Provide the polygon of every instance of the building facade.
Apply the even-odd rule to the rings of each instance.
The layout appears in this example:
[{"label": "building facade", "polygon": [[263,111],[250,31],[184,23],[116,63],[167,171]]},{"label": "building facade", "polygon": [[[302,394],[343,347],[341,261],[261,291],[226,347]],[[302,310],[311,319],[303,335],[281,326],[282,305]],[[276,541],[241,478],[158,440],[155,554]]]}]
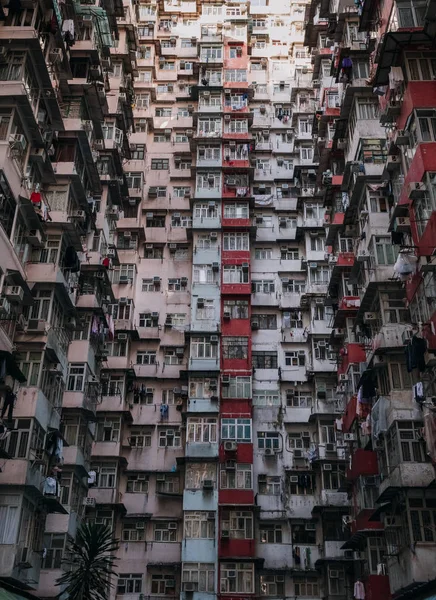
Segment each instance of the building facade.
[{"label": "building facade", "polygon": [[434,354],[436,350],[434,302],[434,226],[436,122],[435,4],[336,0],[201,2],[185,0],[37,3],[21,4],[6,8],[0,28],[0,94],[3,113],[0,131],[0,291],[0,383],[3,402],[0,434],[0,579],[49,600],[60,593],[55,581],[65,572],[69,538],[84,521],[109,526],[120,543],[110,600],[294,598],[341,600],[429,600],[435,592],[436,496],[434,489]]}]

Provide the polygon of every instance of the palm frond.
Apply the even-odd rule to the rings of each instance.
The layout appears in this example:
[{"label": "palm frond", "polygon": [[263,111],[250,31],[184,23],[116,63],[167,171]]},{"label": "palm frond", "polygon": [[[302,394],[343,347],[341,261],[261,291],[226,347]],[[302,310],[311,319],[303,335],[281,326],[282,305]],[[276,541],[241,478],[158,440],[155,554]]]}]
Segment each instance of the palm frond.
[{"label": "palm frond", "polygon": [[119,542],[113,538],[111,529],[105,526],[86,523],[77,531],[76,539],[69,538],[68,548],[69,556],[63,563],[72,569],[63,574],[56,582],[56,586],[64,586],[70,600],[107,600],[108,588],[112,587],[111,577],[118,575],[113,569],[116,568],[114,552],[119,548]]}]

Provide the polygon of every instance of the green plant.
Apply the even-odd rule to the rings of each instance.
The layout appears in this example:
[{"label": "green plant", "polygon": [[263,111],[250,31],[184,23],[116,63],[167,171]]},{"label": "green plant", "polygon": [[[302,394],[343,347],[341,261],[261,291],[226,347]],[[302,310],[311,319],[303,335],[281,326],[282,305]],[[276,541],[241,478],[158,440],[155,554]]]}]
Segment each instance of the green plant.
[{"label": "green plant", "polygon": [[117,575],[113,569],[115,557],[113,553],[119,548],[119,541],[112,538],[112,530],[108,527],[102,525],[86,523],[77,532],[76,539],[70,538],[68,544],[67,551],[69,556],[63,563],[71,569],[62,575],[56,582],[56,586],[66,586],[61,597],[66,597],[70,600],[107,600],[109,587],[113,586],[110,581],[111,577]]}]

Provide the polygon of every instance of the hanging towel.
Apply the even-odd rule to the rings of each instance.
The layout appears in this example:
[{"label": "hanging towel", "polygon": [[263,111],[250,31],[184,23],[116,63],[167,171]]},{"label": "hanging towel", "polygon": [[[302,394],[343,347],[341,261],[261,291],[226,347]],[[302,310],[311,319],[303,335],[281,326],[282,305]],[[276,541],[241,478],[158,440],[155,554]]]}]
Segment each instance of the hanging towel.
[{"label": "hanging towel", "polygon": [[355,582],[354,587],[354,598],[357,600],[365,600],[365,590],[364,586],[362,582],[358,580],[358,581]]}]

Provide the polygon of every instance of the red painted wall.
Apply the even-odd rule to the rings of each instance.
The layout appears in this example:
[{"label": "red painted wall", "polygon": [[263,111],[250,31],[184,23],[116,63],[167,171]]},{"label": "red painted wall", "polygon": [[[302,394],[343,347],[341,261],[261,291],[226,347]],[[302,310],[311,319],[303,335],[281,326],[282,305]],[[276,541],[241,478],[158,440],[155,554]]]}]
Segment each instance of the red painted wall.
[{"label": "red painted wall", "polygon": [[219,546],[219,555],[221,558],[232,557],[239,557],[243,558],[255,556],[255,539],[248,540],[242,539],[221,539]]},{"label": "red painted wall", "polygon": [[[235,459],[239,463],[253,463],[253,443],[238,443],[236,452],[225,452],[224,447],[224,443],[220,444],[219,456],[220,462],[225,462],[226,460],[230,460]],[[237,416],[240,417],[245,417],[245,415],[238,413]]]},{"label": "red painted wall", "polygon": [[[245,416],[243,417],[251,416],[251,403],[252,403],[251,399],[233,399],[221,398],[220,403],[220,413],[228,417],[233,416]],[[245,373],[240,373],[240,375],[245,375]]]},{"label": "red painted wall", "polygon": [[219,490],[219,505],[244,505],[246,506],[254,504],[254,492],[251,490]]},{"label": "red painted wall", "polygon": [[414,109],[421,108],[433,108],[436,104],[436,81],[410,81],[407,86],[401,108],[401,113],[397,120],[397,127],[400,129],[404,129],[408,118]]}]

